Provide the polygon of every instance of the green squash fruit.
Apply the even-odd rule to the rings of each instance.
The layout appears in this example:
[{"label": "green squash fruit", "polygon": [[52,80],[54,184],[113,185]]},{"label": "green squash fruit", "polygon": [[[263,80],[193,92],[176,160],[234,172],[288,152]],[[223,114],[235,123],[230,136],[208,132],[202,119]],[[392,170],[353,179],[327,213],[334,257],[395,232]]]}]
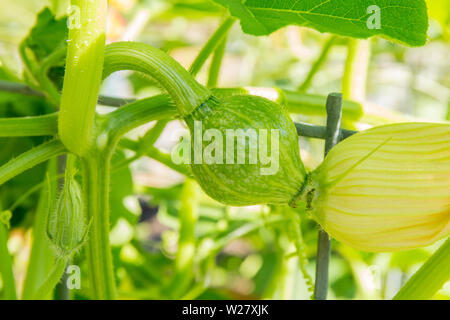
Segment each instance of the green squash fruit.
[{"label": "green squash fruit", "polygon": [[217,98],[213,96],[184,118],[191,132],[191,165],[194,176],[207,194],[216,200],[227,205],[242,206],[260,204],[286,204],[292,202],[304,184],[306,173],[300,157],[298,138],[295,126],[286,111],[276,103],[261,97],[242,95],[235,95],[226,97]]},{"label": "green squash fruit", "polygon": [[[297,132],[293,123],[286,112],[278,104],[260,97],[236,94],[236,89],[217,98],[211,90],[198,83],[183,67],[164,52],[146,44],[129,42],[116,42],[105,47],[104,77],[118,70],[134,70],[152,76],[171,96],[180,116],[184,118],[190,129],[193,142],[191,146],[191,163],[193,173],[207,194],[224,204],[241,206],[259,204],[294,204],[303,187],[306,173],[300,158]],[[255,137],[251,136],[248,142],[240,138],[226,145],[227,130],[241,130],[240,134],[245,134],[249,130],[257,130],[256,143],[250,143]],[[245,156],[242,163],[237,150],[244,150]],[[204,152],[208,159],[213,161],[202,161]],[[183,148],[183,156],[190,152]],[[236,154],[230,151],[232,143]],[[234,159],[233,164],[225,159]],[[201,124],[200,128],[196,129],[196,124]]]}]

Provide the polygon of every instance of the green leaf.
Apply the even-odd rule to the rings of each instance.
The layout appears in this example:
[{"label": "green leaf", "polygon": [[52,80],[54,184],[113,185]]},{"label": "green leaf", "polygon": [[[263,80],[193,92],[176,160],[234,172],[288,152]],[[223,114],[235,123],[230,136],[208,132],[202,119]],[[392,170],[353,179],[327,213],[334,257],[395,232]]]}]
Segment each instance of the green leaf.
[{"label": "green leaf", "polygon": [[[399,41],[412,46],[419,46],[425,44],[427,35],[428,21],[426,5],[424,0],[400,0],[393,3],[388,0],[322,0],[310,1],[288,0],[212,0],[229,9],[231,15],[240,19],[243,32],[254,35],[267,35],[281,28],[291,24],[313,28],[321,32],[328,32],[344,36],[348,36],[356,38],[366,38],[376,35]],[[367,9],[372,6],[378,6],[380,15],[380,28],[369,29],[367,25],[368,19],[376,13]]]},{"label": "green leaf", "polygon": [[52,12],[47,7],[41,11],[37,17],[36,23],[28,35],[24,40],[24,44],[32,50],[39,62],[49,55],[60,45],[66,41],[68,35],[67,22],[67,18],[56,19]]},{"label": "green leaf", "polygon": [[172,7],[169,12],[177,14],[186,16],[192,19],[192,15],[195,14],[201,16],[202,14],[206,15],[217,14],[221,12],[222,8],[214,4],[209,1],[201,0],[172,0]]}]

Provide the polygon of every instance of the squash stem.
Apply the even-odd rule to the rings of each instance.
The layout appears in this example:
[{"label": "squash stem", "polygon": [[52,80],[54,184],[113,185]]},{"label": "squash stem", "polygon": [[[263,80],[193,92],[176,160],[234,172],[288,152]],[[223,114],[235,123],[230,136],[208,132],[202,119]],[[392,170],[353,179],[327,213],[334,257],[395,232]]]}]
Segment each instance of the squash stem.
[{"label": "squash stem", "polygon": [[69,34],[67,56],[59,117],[58,122],[60,139],[70,151],[80,156],[87,154],[92,144],[95,111],[101,79],[105,41],[105,35],[107,0],[92,1],[88,0],[72,0],[71,4],[75,14],[73,23],[69,26]]},{"label": "squash stem", "polygon": [[109,241],[109,200],[110,164],[111,154],[108,149],[107,152],[103,152],[97,151],[95,155],[83,159],[83,187],[85,207],[87,214],[88,220],[92,221],[88,237],[86,253],[90,280],[90,284],[94,299],[104,300],[115,299],[116,295],[116,287]]},{"label": "squash stem", "polygon": [[115,71],[126,70],[131,70],[141,72],[152,77],[157,80],[164,89],[166,89],[174,101],[180,114],[184,117],[189,114],[207,100],[211,95],[210,90],[200,84],[177,62],[164,52],[147,44],[134,42],[118,42],[108,45],[105,49],[103,76],[105,78]]},{"label": "squash stem", "polygon": [[225,52],[226,46],[227,45],[228,31],[223,37],[222,41],[220,43],[214,52],[211,63],[208,76],[207,87],[211,88],[216,87],[218,82],[220,70]]}]

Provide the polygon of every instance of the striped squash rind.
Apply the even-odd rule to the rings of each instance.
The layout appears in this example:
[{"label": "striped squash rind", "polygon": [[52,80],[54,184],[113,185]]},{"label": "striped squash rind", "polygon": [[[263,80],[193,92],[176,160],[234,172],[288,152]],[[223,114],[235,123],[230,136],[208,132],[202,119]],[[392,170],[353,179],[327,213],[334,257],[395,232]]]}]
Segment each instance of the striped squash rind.
[{"label": "striped squash rind", "polygon": [[[219,129],[223,137],[223,152],[225,156],[226,148],[225,138],[227,129],[256,129],[267,129],[268,150],[272,150],[270,144],[271,139],[270,130],[275,129],[279,130],[279,169],[274,175],[262,175],[260,169],[265,166],[261,164],[259,156],[256,164],[248,164],[249,144],[247,140],[245,147],[246,164],[236,164],[236,151],[238,147],[239,141],[235,142],[235,164],[221,164],[193,163],[193,155],[191,155],[191,167],[196,179],[207,194],[218,201],[227,205],[241,206],[265,203],[270,204],[286,204],[291,201],[302,186],[306,173],[300,158],[298,138],[295,127],[285,110],[277,104],[264,98],[245,95],[236,95],[223,97],[219,100],[213,97],[185,119],[191,131],[191,137],[194,137],[194,121],[201,121],[203,132],[207,129]],[[202,152],[212,141],[203,141]],[[191,148],[193,153],[194,144],[192,141]]]}]

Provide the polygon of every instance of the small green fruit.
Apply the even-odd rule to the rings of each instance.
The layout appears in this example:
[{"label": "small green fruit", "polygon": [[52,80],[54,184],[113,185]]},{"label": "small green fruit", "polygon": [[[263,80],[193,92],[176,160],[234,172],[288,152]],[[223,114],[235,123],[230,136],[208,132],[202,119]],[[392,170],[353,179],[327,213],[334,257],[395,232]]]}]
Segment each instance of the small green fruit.
[{"label": "small green fruit", "polygon": [[295,127],[285,110],[277,104],[269,100],[259,97],[243,95],[225,96],[219,99],[212,97],[184,118],[191,131],[191,165],[193,173],[204,191],[213,198],[227,205],[242,206],[260,204],[286,204],[292,201],[303,185],[306,173],[300,157],[298,138]]}]

